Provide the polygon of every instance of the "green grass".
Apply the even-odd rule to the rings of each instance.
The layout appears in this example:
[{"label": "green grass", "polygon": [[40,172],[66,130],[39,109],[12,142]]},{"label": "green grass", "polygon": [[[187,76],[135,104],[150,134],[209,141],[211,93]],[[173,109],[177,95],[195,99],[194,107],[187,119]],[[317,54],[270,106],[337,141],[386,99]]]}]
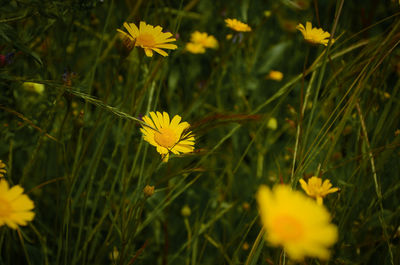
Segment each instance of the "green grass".
[{"label": "green grass", "polygon": [[[239,1],[183,0],[113,1],[77,0],[61,1],[11,0],[0,4],[0,55],[14,54],[12,60],[1,65],[0,72],[0,159],[7,164],[6,180],[13,185],[21,185],[35,204],[35,218],[28,226],[13,230],[5,226],[0,227],[0,264],[80,264],[293,264],[279,247],[273,247],[263,240],[255,195],[260,184],[272,185],[283,182],[299,190],[298,180],[304,176],[318,175],[329,179],[341,192],[328,195],[324,202],[339,229],[339,239],[332,249],[332,258],[326,262],[306,258],[301,264],[399,264],[400,190],[400,124],[399,3],[395,1],[288,1]],[[164,164],[155,148],[142,140],[140,116],[155,110],[179,115],[191,125],[196,137],[195,153],[172,157]],[[158,25],[177,35],[178,48],[165,57],[156,54],[151,58],[145,56],[143,49],[135,47],[130,54],[126,53],[116,31],[125,21]],[[334,34],[335,43],[326,47],[308,45],[294,26],[307,21]],[[213,34],[219,40],[219,50],[208,49],[205,54],[189,54],[184,48],[194,30]],[[246,21],[254,29],[228,40],[225,35],[233,32],[224,25],[226,17]],[[29,92],[21,85],[27,81],[45,84],[44,93]],[[281,82],[264,79],[270,70],[279,70],[285,75]],[[146,185],[155,185],[155,193],[147,198],[142,191]],[[267,125],[272,117],[278,121],[278,129],[272,130]],[[191,210],[190,216],[183,216],[180,211],[186,204]],[[115,247],[120,254],[113,261],[109,256]]]}]

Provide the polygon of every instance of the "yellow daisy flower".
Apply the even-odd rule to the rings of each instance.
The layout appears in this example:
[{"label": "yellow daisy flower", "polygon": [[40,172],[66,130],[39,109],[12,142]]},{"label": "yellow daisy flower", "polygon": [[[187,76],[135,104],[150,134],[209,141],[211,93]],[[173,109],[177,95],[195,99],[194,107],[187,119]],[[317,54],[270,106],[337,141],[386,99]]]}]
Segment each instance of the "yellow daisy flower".
[{"label": "yellow daisy flower", "polygon": [[314,176],[309,179],[307,184],[304,179],[300,179],[299,181],[303,190],[307,193],[308,196],[315,198],[318,204],[322,206],[323,200],[323,198],[328,194],[336,192],[340,189],[338,188],[331,188],[332,186],[329,179],[326,179],[322,184],[322,179],[315,176]]},{"label": "yellow daisy flower", "polygon": [[248,25],[236,19],[231,19],[227,18],[226,20],[225,18],[226,26],[236,31],[241,32],[247,32],[251,31],[251,27]]},{"label": "yellow daisy flower", "polygon": [[279,71],[271,70],[266,77],[266,79],[270,79],[276,81],[281,81],[283,78],[283,73]]},{"label": "yellow daisy flower", "polygon": [[188,131],[190,124],[186,122],[181,122],[181,118],[179,115],[175,115],[171,121],[168,113],[164,112],[163,113],[157,112],[150,112],[150,117],[144,115],[143,120],[148,126],[144,126],[140,129],[144,136],[144,140],[157,148],[157,152],[161,154],[163,161],[167,163],[170,151],[175,154],[186,153],[192,152],[194,149],[194,137],[190,131]]},{"label": "yellow daisy flower", "polygon": [[8,173],[7,172],[6,168],[6,164],[2,162],[4,161],[0,160],[0,178],[4,177],[4,174]]},{"label": "yellow daisy flower", "polygon": [[290,186],[280,185],[276,186],[271,190],[266,186],[262,185],[259,189],[256,196],[258,201],[260,217],[266,232],[266,240],[275,246],[281,245],[289,256],[295,260],[302,260],[305,256],[314,257],[326,260],[331,256],[328,248],[336,242],[338,237],[338,230],[336,226],[330,223],[330,214],[326,209],[300,192],[291,190]]},{"label": "yellow daisy flower", "polygon": [[27,221],[32,221],[35,215],[35,213],[31,211],[34,207],[34,203],[31,201],[27,195],[23,194],[23,188],[18,185],[14,186],[10,189],[8,182],[1,178],[0,183],[0,226],[6,225],[13,229],[17,229],[19,224],[22,226],[27,225]]},{"label": "yellow daisy flower", "polygon": [[[314,45],[317,44],[322,44],[326,46],[327,46],[330,37],[330,33],[324,31],[320,28],[312,28],[312,24],[310,22],[306,22],[306,26],[305,28],[302,24],[298,24],[296,28],[297,29],[303,34],[305,41],[306,41]],[[332,41],[334,41],[333,38]]]},{"label": "yellow daisy flower", "polygon": [[191,34],[191,39],[189,40],[193,43],[197,43],[202,45],[203,47],[208,48],[214,48],[214,49],[218,47],[218,42],[215,37],[204,32],[204,33],[197,31],[196,31]]},{"label": "yellow daisy flower", "polygon": [[169,32],[165,33],[162,32],[162,27],[158,26],[155,27],[146,23],[141,20],[139,28],[133,23],[128,23],[124,22],[124,26],[129,33],[127,33],[119,29],[116,30],[121,33],[124,37],[129,39],[130,41],[134,43],[134,46],[139,46],[144,49],[146,56],[151,57],[153,56],[153,51],[157,52],[163,56],[169,56],[163,49],[177,49],[177,45],[168,43],[171,42],[176,41],[176,39],[171,37],[173,35]]},{"label": "yellow daisy flower", "polygon": [[195,54],[201,54],[205,53],[205,48],[202,44],[198,43],[194,43],[190,42],[188,43],[186,43],[185,49],[189,52]]}]

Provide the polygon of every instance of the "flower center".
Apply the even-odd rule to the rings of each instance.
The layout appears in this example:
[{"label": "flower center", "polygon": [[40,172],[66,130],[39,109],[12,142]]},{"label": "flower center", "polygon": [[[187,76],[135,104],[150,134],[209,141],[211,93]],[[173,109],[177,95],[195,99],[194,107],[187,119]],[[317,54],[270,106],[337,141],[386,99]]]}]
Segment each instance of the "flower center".
[{"label": "flower center", "polygon": [[0,218],[8,217],[11,213],[12,212],[12,208],[9,202],[1,198],[0,199]]},{"label": "flower center", "polygon": [[153,35],[148,33],[143,33],[138,36],[136,40],[136,44],[142,47],[154,47],[156,43],[155,39]]},{"label": "flower center", "polygon": [[300,222],[300,221],[293,217],[288,215],[281,215],[277,217],[276,217],[274,221],[273,222],[274,229],[279,236],[283,241],[290,241],[299,239],[303,234],[303,226]]},{"label": "flower center", "polygon": [[178,141],[177,136],[174,132],[174,131],[168,128],[161,128],[157,131],[160,131],[154,133],[154,139],[156,142],[159,145],[169,149],[170,148],[174,146],[177,142]]}]

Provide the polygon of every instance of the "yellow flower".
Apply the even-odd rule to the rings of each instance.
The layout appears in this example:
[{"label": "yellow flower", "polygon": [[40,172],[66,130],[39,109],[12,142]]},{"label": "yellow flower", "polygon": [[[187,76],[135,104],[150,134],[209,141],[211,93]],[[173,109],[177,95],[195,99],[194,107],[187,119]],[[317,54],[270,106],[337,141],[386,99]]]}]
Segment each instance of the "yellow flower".
[{"label": "yellow flower", "polygon": [[226,20],[225,18],[226,26],[236,31],[241,32],[247,32],[251,31],[251,27],[244,23],[236,19],[231,19],[227,18]]},{"label": "yellow flower", "polygon": [[4,177],[4,174],[8,173],[7,172],[5,162],[4,164],[2,160],[0,160],[0,178]]},{"label": "yellow flower", "polygon": [[35,92],[39,94],[42,94],[45,88],[46,87],[42,84],[31,82],[24,82],[23,84],[23,88],[28,91],[33,92]]},{"label": "yellow flower", "polygon": [[307,194],[307,195],[316,199],[318,204],[322,206],[323,200],[323,198],[328,194],[336,192],[340,189],[338,188],[331,188],[332,186],[329,179],[326,179],[322,184],[322,179],[315,176],[314,176],[309,179],[307,184],[303,179],[298,180],[300,183],[302,188]]},{"label": "yellow flower", "polygon": [[164,111],[162,115],[160,112],[150,112],[150,117],[144,115],[143,120],[148,126],[144,126],[140,129],[144,136],[144,140],[157,148],[157,152],[161,154],[164,162],[167,162],[171,151],[173,154],[188,153],[194,151],[194,137],[190,131],[188,131],[190,124],[186,122],[181,122],[181,117],[176,114],[170,122],[169,114]]},{"label": "yellow flower", "polygon": [[[313,44],[322,44],[326,46],[327,46],[330,37],[330,33],[324,31],[320,28],[312,28],[312,24],[310,22],[306,22],[306,26],[305,28],[302,24],[298,24],[296,28],[297,29],[303,34],[305,40],[310,43]],[[332,38],[332,42],[334,41]]]},{"label": "yellow flower", "polygon": [[193,43],[201,44],[203,47],[208,48],[214,48],[214,49],[218,47],[218,42],[215,37],[206,33],[198,32],[200,31],[196,31],[191,34],[191,39],[189,40]]},{"label": "yellow flower", "polygon": [[27,195],[23,194],[23,189],[19,185],[13,186],[10,190],[8,182],[1,178],[0,183],[0,226],[6,225],[13,229],[17,229],[19,224],[22,226],[27,225],[27,221],[32,221],[35,215],[31,210],[34,208],[34,205]]},{"label": "yellow flower", "polygon": [[124,22],[124,26],[129,33],[126,33],[118,28],[117,31],[121,33],[125,37],[129,39],[135,46],[139,46],[144,49],[146,56],[151,57],[153,56],[153,51],[157,52],[163,56],[169,56],[163,49],[176,49],[177,45],[168,43],[171,42],[176,41],[176,39],[171,37],[173,35],[169,32],[165,33],[162,32],[162,27],[158,26],[155,27],[146,23],[141,20],[139,28],[133,23],[128,23]]},{"label": "yellow flower", "polygon": [[273,118],[270,118],[267,124],[267,128],[271,129],[272,130],[276,130],[278,126],[278,124],[276,118],[272,117]]},{"label": "yellow flower", "polygon": [[201,54],[205,53],[205,47],[202,45],[198,43],[194,43],[190,42],[188,44],[187,42],[185,49],[191,53],[196,54]]},{"label": "yellow flower", "polygon": [[291,190],[290,186],[280,185],[276,186],[271,190],[263,184],[259,189],[256,196],[258,201],[260,217],[266,232],[266,240],[275,246],[279,245],[282,246],[289,256],[295,260],[302,260],[305,256],[314,257],[327,260],[330,255],[328,248],[336,242],[338,237],[338,231],[336,226],[330,223],[330,214],[326,209],[300,192]]},{"label": "yellow flower", "polygon": [[277,81],[281,81],[283,78],[283,73],[279,71],[271,70],[266,77],[266,79],[269,79]]}]

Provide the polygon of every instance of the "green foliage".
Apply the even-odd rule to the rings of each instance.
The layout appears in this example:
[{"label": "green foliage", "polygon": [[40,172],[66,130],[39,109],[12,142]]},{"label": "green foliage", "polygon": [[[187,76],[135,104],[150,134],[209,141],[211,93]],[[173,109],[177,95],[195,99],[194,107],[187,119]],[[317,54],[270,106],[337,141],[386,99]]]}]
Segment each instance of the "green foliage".
[{"label": "green foliage", "polygon": [[[28,226],[16,231],[0,226],[0,264],[127,264],[291,264],[281,249],[264,242],[254,196],[260,184],[272,185],[283,182],[297,189],[299,178],[314,175],[329,179],[342,191],[328,196],[324,201],[339,229],[339,239],[332,251],[331,264],[400,264],[400,207],[400,159],[400,121],[399,7],[397,1],[254,1],[168,0],[130,1],[96,0],[42,1],[12,0],[0,4],[0,122],[1,132],[0,159],[7,164],[7,180],[14,185],[20,184],[35,203],[35,218]],[[139,129],[142,115],[157,110],[179,115],[190,124],[196,138],[195,152],[170,158],[169,163],[163,163],[155,148],[143,140]],[[116,31],[125,21],[137,23],[141,21],[160,26],[176,35],[178,48],[165,57],[156,54],[150,59],[139,46],[128,53]],[[334,34],[335,43],[327,46],[309,46],[295,26],[307,21]],[[191,54],[184,48],[194,30],[209,33],[218,39],[220,48],[201,54]],[[253,30],[247,33],[236,33],[225,27],[224,18],[237,18],[249,24]],[[42,94],[24,88],[23,83],[28,81],[45,85]],[[281,82],[265,79],[270,70],[279,70],[285,75]],[[142,191],[146,185],[155,186],[155,193],[148,198]],[[278,128],[274,130],[266,126],[271,118],[277,119]],[[183,216],[180,211],[187,204],[192,214]],[[306,259],[303,264],[320,264],[318,260]],[[119,254],[112,258],[114,248]]]}]

